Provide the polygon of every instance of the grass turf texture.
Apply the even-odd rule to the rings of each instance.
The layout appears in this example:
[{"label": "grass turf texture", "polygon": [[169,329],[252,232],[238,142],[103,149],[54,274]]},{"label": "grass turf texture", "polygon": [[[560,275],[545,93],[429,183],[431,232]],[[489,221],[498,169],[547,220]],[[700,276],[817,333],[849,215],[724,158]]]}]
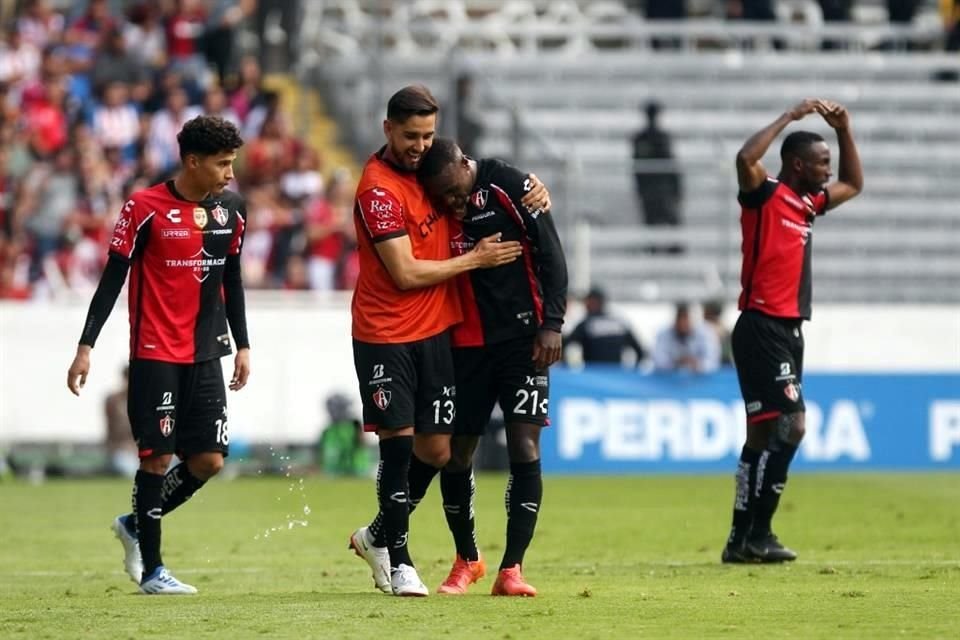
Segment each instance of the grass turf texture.
[{"label": "grass turf texture", "polygon": [[[504,544],[503,475],[482,475],[477,482],[478,541],[492,572],[463,597],[395,598],[375,591],[366,565],[346,549],[349,533],[373,515],[373,481],[267,478],[211,482],[195,498],[164,520],[165,562],[175,575],[201,589],[199,596],[142,597],[122,571],[120,546],[107,527],[129,502],[129,484],[119,480],[53,481],[37,486],[7,482],[0,485],[0,638],[142,638],[148,636],[204,638],[449,638],[494,639],[629,638],[960,638],[960,474],[793,475],[774,525],[782,540],[801,554],[797,563],[779,566],[722,566],[718,559],[728,526],[733,489],[732,477],[547,477],[538,531],[526,560],[525,575],[541,592],[536,599],[496,598],[488,596]],[[431,591],[444,579],[454,555],[434,484],[412,521],[412,555]]]}]

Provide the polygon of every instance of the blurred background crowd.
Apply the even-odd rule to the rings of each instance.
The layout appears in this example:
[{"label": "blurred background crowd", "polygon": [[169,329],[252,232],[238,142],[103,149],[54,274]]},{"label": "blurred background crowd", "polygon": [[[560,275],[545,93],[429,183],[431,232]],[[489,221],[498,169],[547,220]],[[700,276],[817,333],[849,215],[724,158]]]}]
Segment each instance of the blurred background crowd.
[{"label": "blurred background crowd", "polygon": [[[203,112],[218,114],[238,125],[246,142],[236,165],[236,186],[248,199],[248,227],[244,257],[245,280],[250,288],[351,289],[355,273],[353,227],[349,209],[355,185],[349,171],[326,166],[320,153],[293,133],[289,111],[280,93],[265,86],[258,36],[271,27],[268,12],[273,2],[202,0],[54,3],[49,0],[26,0],[5,16],[0,50],[0,298],[44,298],[66,289],[86,289],[98,281],[113,223],[127,193],[171,177],[179,162],[176,134],[186,121]],[[244,43],[242,27],[253,36]]]}]

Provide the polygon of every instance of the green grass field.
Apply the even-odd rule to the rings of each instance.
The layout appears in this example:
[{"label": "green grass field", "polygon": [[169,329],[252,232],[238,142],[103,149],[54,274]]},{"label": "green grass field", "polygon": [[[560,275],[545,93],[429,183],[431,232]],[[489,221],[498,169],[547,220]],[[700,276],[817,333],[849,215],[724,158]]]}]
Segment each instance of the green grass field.
[{"label": "green grass field", "polygon": [[[727,530],[733,485],[732,476],[595,478],[547,477],[539,530],[525,562],[525,574],[541,593],[536,599],[491,598],[492,575],[481,580],[466,597],[395,598],[375,592],[366,565],[346,549],[348,534],[373,515],[373,482],[298,478],[216,480],[164,523],[165,562],[175,574],[202,590],[198,597],[141,597],[121,569],[121,549],[107,525],[129,502],[129,485],[122,480],[53,481],[37,486],[7,482],[0,485],[0,638],[251,638],[448,638],[538,640],[609,638],[960,638],[960,474],[793,475],[776,522],[781,538],[800,553],[800,561],[786,566],[721,566],[718,556]],[[435,485],[412,521],[412,554],[425,581],[433,589],[445,576],[453,554]],[[503,550],[503,475],[480,476],[477,507],[480,545],[493,571]]]}]

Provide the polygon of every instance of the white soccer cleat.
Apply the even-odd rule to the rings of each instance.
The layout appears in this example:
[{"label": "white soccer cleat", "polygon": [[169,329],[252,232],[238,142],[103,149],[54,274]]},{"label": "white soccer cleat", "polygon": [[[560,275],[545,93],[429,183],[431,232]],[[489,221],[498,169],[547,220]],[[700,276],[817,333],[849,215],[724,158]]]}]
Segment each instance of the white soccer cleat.
[{"label": "white soccer cleat", "polygon": [[124,563],[125,571],[135,583],[139,584],[141,580],[143,572],[143,565],[142,558],[137,537],[129,532],[125,524],[125,519],[129,516],[118,516],[113,522],[111,526],[116,538],[120,540],[124,550]]},{"label": "white soccer cleat", "polygon": [[139,585],[142,593],[153,595],[192,595],[198,592],[196,588],[188,584],[181,582],[174,577],[161,565],[154,571],[152,576]]},{"label": "white soccer cleat", "polygon": [[390,562],[388,548],[374,546],[367,527],[361,527],[351,535],[349,546],[356,554],[367,562],[371,569],[376,588],[385,593],[391,593]]},{"label": "white soccer cleat", "polygon": [[430,592],[420,578],[415,568],[405,564],[400,564],[396,569],[392,570],[391,581],[392,593],[397,596],[410,597],[426,597]]}]

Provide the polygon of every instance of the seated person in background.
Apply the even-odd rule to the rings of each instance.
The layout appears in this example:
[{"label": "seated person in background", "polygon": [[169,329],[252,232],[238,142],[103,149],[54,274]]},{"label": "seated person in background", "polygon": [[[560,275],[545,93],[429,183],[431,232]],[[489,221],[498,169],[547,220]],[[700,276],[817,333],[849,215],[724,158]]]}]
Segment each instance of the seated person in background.
[{"label": "seated person in background", "polygon": [[702,303],[704,323],[712,329],[717,336],[720,346],[720,361],[721,365],[726,366],[733,364],[731,337],[731,331],[723,321],[723,302],[717,300],[713,300]]},{"label": "seated person in background", "polygon": [[587,314],[566,339],[566,347],[573,343],[578,344],[582,350],[582,359],[585,364],[625,364],[624,356],[626,352],[632,352],[632,359],[635,364],[639,365],[647,355],[645,350],[637,338],[628,322],[618,317],[610,315],[605,308],[606,294],[601,288],[594,287],[588,293],[584,300]]},{"label": "seated person in background", "polygon": [[325,404],[329,417],[329,421],[322,431],[317,445],[318,461],[323,472],[332,475],[346,475],[359,476],[366,475],[371,467],[370,452],[364,443],[362,425],[353,415],[350,398],[335,392],[327,398]]},{"label": "seated person in background", "polygon": [[108,474],[133,478],[139,466],[138,448],[133,438],[127,411],[128,385],[128,366],[124,366],[121,371],[122,377],[122,386],[105,397],[104,410],[106,426],[105,448],[107,456],[106,465]]},{"label": "seated person in background", "polygon": [[688,371],[698,373],[708,373],[716,370],[720,363],[720,345],[715,333],[702,323],[694,325],[691,319],[689,306],[685,303],[678,303],[676,307],[674,323],[660,331],[656,338],[653,353],[654,366],[657,371]]}]

